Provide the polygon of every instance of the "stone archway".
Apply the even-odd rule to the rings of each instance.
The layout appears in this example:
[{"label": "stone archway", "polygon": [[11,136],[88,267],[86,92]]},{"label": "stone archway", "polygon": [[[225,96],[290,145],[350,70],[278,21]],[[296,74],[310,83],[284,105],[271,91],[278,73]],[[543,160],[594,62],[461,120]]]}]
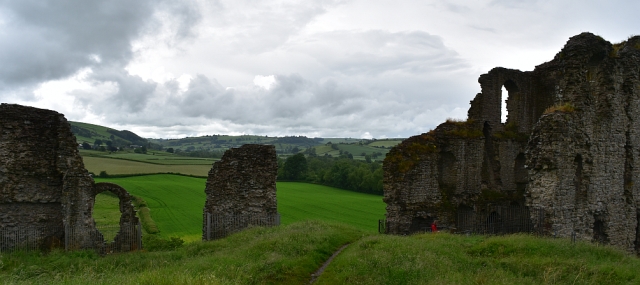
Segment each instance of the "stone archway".
[{"label": "stone archway", "polygon": [[112,241],[106,244],[106,252],[115,252],[136,250],[141,248],[141,239],[139,219],[136,215],[136,211],[132,203],[131,195],[123,188],[117,184],[102,182],[94,185],[93,197],[94,201],[97,194],[107,191],[113,193],[119,198],[119,207],[121,215],[119,223],[120,229]]}]

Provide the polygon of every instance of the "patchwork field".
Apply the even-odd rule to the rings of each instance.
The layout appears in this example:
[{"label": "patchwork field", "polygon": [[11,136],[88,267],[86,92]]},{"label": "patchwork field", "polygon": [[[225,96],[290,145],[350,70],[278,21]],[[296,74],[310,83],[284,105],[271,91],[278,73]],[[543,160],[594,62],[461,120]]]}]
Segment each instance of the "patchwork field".
[{"label": "patchwork field", "polygon": [[189,165],[196,164],[210,165],[218,159],[207,158],[189,157],[181,156],[161,151],[149,151],[145,154],[139,153],[122,151],[110,153],[106,151],[86,150],[80,149],[80,154],[84,157],[90,157],[109,158],[142,162],[154,164],[167,164],[174,165],[185,164]]},{"label": "patchwork field", "polygon": [[[151,211],[151,216],[160,229],[160,235],[167,237],[178,236],[188,241],[199,240],[202,233],[202,211],[206,198],[204,192],[206,179],[164,174],[119,178],[96,178],[96,182],[108,182],[115,183],[125,188],[132,195],[142,197],[147,203]],[[380,196],[358,193],[320,185],[290,182],[277,182],[278,211],[281,215],[281,221],[283,225],[306,220],[320,220],[345,223],[363,231],[372,232],[377,232],[377,220],[384,218],[385,206]]]},{"label": "patchwork field", "polygon": [[97,175],[102,171],[106,171],[109,175],[122,174],[134,174],[157,173],[179,173],[187,175],[202,176],[208,176],[208,171],[212,168],[212,163],[206,164],[178,164],[174,165],[164,164],[154,164],[128,160],[99,157],[83,156],[84,165],[87,170]]}]

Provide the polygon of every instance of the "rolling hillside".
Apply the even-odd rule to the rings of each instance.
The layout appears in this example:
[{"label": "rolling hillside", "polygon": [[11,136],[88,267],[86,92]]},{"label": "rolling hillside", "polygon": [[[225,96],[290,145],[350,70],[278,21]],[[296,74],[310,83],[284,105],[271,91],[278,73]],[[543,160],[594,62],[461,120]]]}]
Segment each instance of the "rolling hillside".
[{"label": "rolling hillside", "polygon": [[[219,134],[196,137],[189,137],[178,139],[145,139],[132,132],[125,130],[117,130],[102,126],[85,123],[69,121],[71,128],[79,144],[85,142],[97,149],[95,143],[98,139],[103,147],[107,147],[106,142],[120,148],[121,151],[132,152],[131,145],[144,146],[158,156],[170,149],[171,152],[181,156],[198,157],[220,157],[225,150],[247,144],[270,144],[275,146],[278,154],[284,156],[299,153],[304,153],[308,155],[328,156],[337,157],[350,154],[353,159],[365,160],[368,155],[372,161],[381,161],[389,150],[404,139],[385,139],[375,140],[347,138],[310,138],[302,136],[295,136],[275,137],[251,135],[232,136]],[[110,153],[102,151],[102,154],[94,153],[87,155],[103,156]]]}]

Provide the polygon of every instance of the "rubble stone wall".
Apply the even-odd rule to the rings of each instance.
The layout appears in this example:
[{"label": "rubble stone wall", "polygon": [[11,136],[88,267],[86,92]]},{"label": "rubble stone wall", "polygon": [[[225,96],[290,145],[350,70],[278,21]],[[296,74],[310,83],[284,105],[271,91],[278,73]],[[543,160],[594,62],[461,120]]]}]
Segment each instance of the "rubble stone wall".
[{"label": "rubble stone wall", "polygon": [[[48,239],[64,240],[67,228],[74,231],[74,238],[80,248],[95,248],[102,245],[103,240],[95,240],[95,223],[91,215],[97,189],[101,191],[102,187],[95,188],[94,182],[86,170],[78,151],[78,145],[67,121],[62,114],[53,111],[3,103],[0,108],[0,229],[7,230],[30,227],[47,228],[44,236]],[[126,214],[135,217],[135,211],[131,207]]]},{"label": "rubble stone wall", "polygon": [[[204,217],[208,213],[217,217],[226,217],[230,220],[240,217],[253,217],[277,215],[276,183],[277,171],[277,159],[275,146],[248,144],[237,148],[233,148],[226,151],[220,161],[214,163],[209,173],[205,190],[207,197],[204,209]],[[206,239],[207,218],[203,218],[203,239]],[[235,231],[235,229],[227,229],[227,231]]]},{"label": "rubble stone wall", "polygon": [[[384,163],[384,200],[387,204],[387,224],[389,233],[404,234],[414,232],[424,224],[438,218],[442,226],[454,229],[456,225],[456,212],[462,209],[483,212],[493,206],[524,206],[544,209],[544,232],[568,237],[574,231],[579,239],[609,243],[625,249],[639,251],[640,243],[639,217],[640,213],[640,166],[636,165],[640,158],[640,92],[640,36],[632,37],[622,43],[614,45],[591,33],[584,33],[571,38],[552,61],[542,64],[529,72],[500,68],[495,68],[479,78],[481,91],[471,102],[467,122],[447,121],[428,133],[409,138],[389,152]],[[508,115],[505,124],[500,121],[501,114],[502,86],[508,91],[507,107]]]}]

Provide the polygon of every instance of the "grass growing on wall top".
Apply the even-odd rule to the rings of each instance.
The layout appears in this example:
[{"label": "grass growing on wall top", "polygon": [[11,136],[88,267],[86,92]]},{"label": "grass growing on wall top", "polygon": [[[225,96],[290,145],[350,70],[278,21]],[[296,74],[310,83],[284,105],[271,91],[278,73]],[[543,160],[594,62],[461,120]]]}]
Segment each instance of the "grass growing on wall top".
[{"label": "grass growing on wall top", "polygon": [[548,114],[556,112],[569,113],[571,113],[575,111],[575,107],[570,103],[566,103],[562,104],[557,104],[549,107],[542,113],[544,114]]}]

